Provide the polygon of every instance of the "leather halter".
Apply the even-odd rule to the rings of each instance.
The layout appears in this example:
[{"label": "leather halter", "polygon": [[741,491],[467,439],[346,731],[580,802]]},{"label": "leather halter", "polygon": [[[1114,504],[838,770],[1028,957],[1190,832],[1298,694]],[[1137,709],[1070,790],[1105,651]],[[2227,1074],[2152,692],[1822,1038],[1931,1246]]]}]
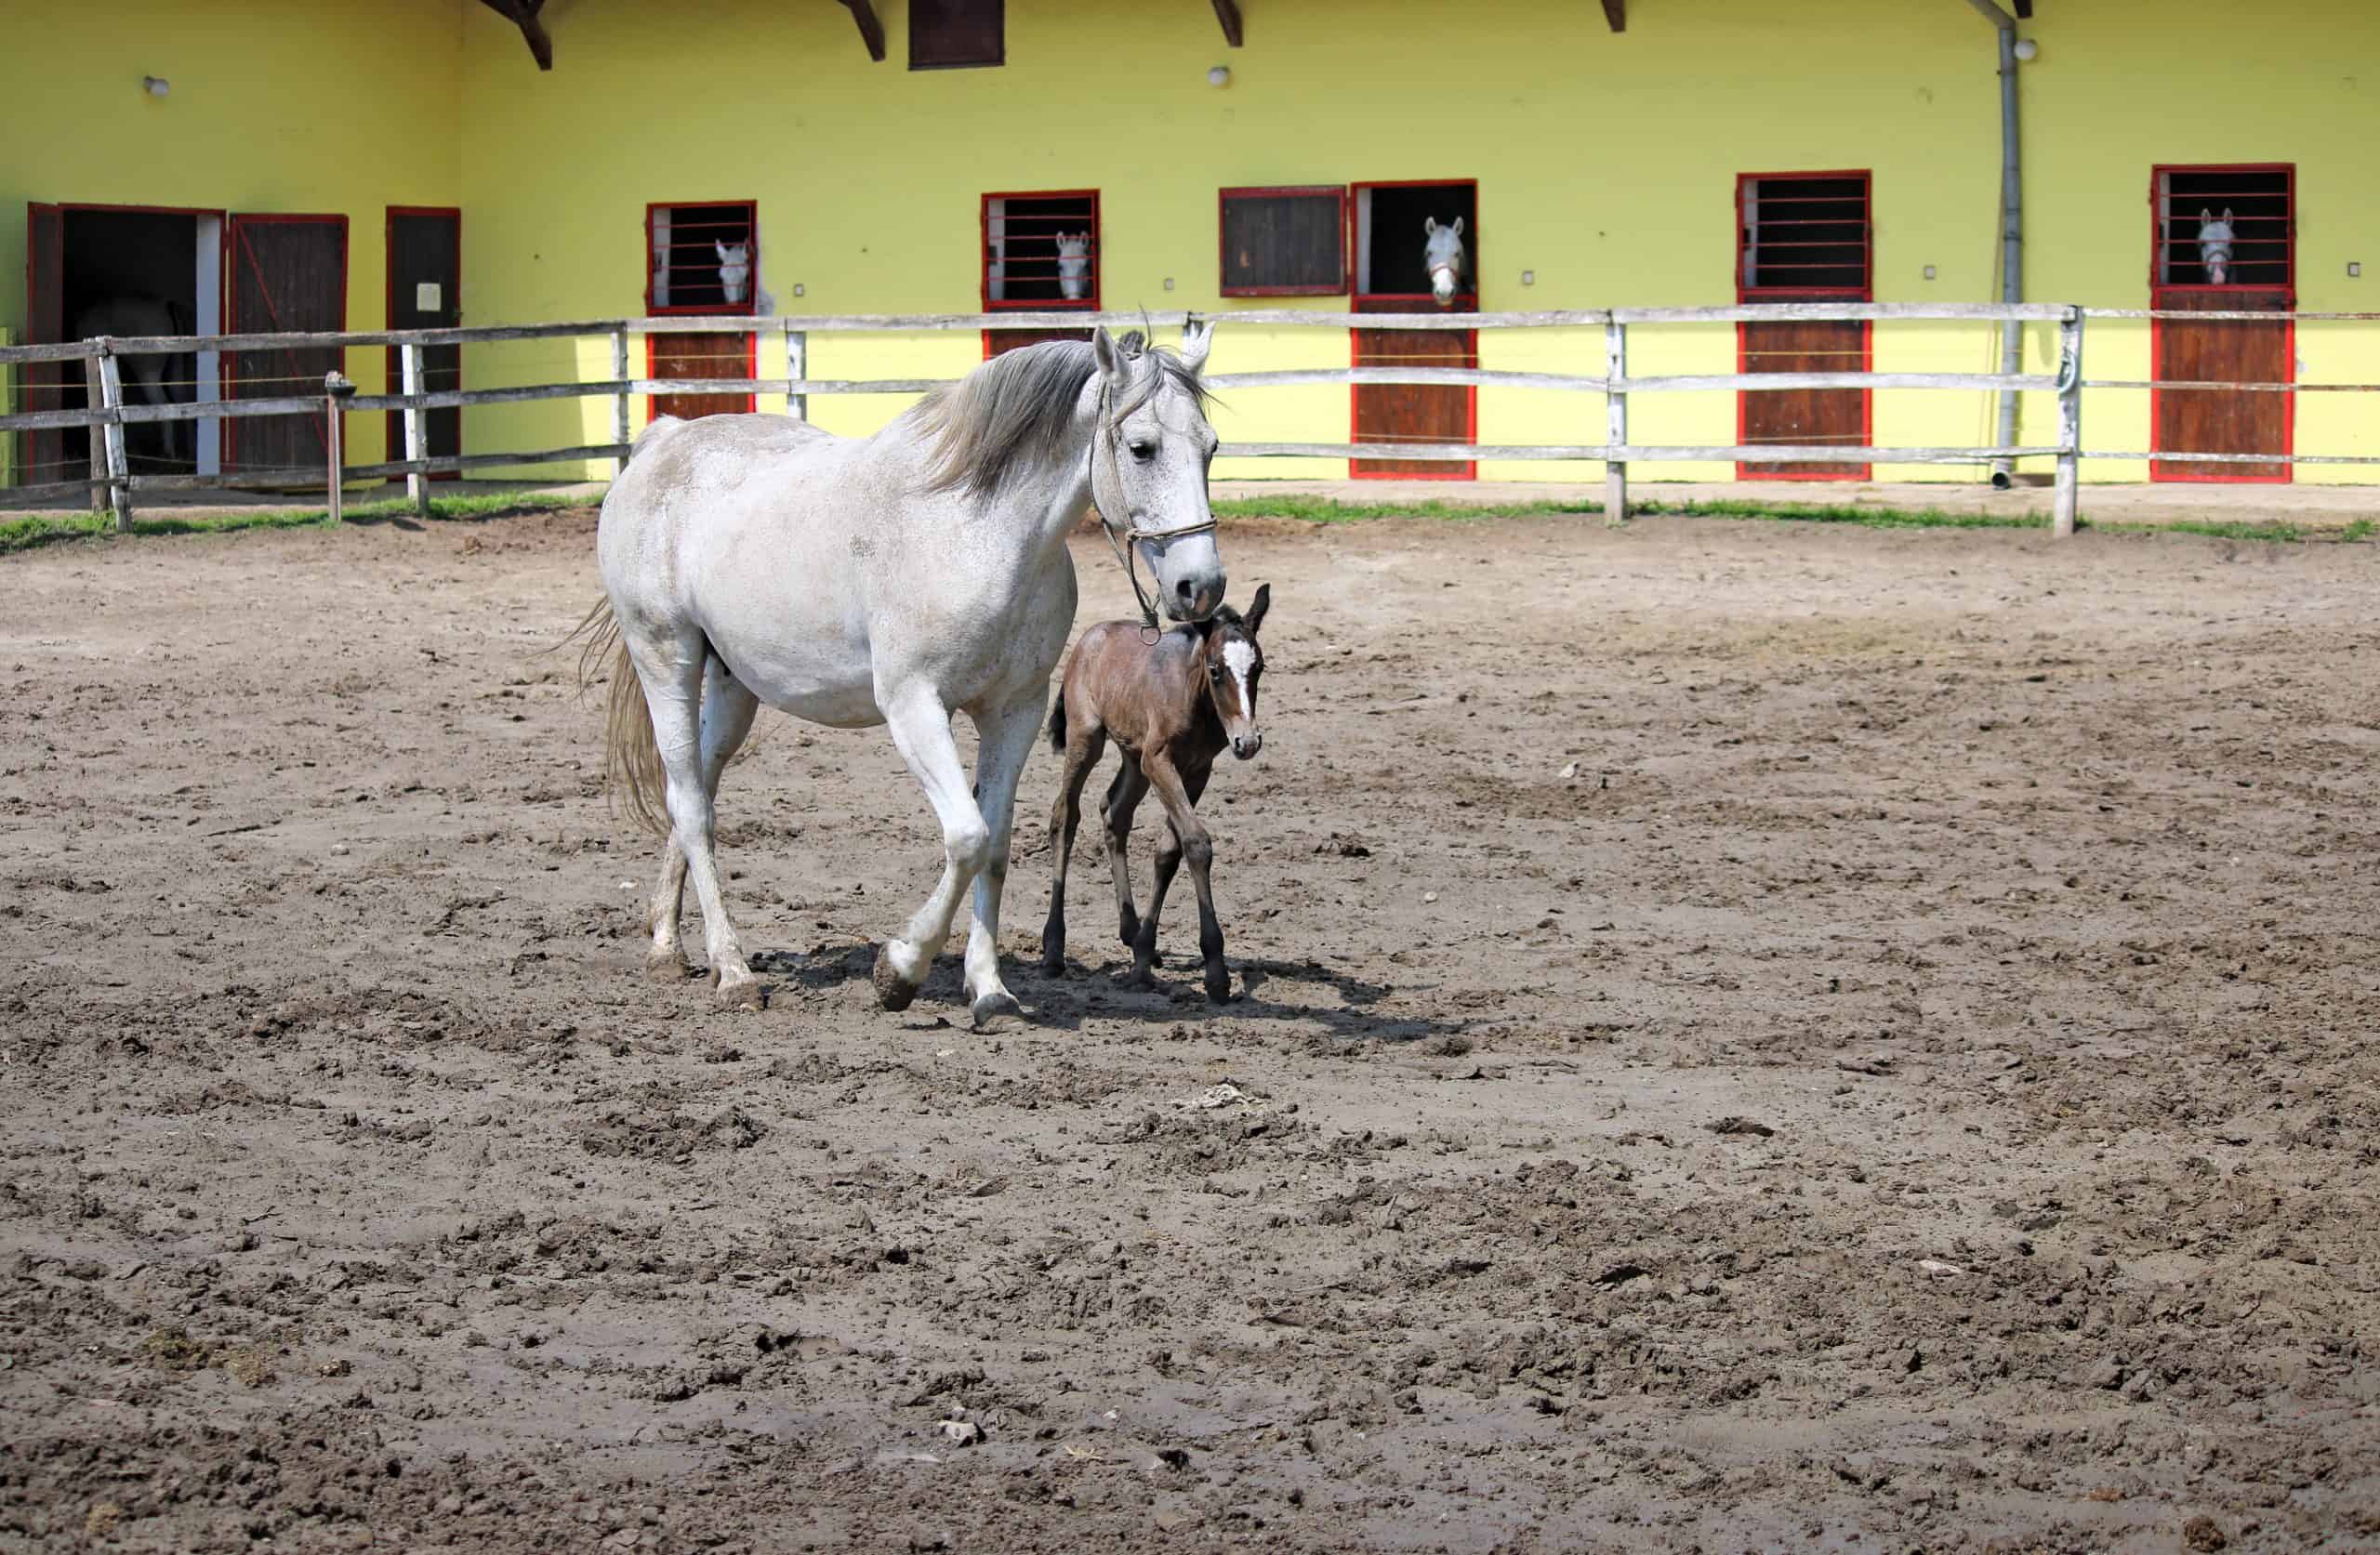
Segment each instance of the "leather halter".
[{"label": "leather halter", "polygon": [[[1104,531],[1125,571],[1139,604],[1145,630],[1159,630],[1158,610],[1141,584],[1130,547],[1146,542],[1165,543],[1215,531],[1219,526],[1212,513],[1204,521],[1161,529],[1141,528],[1131,521],[1130,503],[1122,492],[1115,445],[1120,441],[1120,428],[1110,419],[1112,388],[1103,377],[1095,428],[1087,455],[1088,485]],[[1107,484],[1116,498],[1112,503],[1102,495],[1099,451],[1106,447]],[[1154,369],[1161,374],[1164,370],[1161,364]]]}]

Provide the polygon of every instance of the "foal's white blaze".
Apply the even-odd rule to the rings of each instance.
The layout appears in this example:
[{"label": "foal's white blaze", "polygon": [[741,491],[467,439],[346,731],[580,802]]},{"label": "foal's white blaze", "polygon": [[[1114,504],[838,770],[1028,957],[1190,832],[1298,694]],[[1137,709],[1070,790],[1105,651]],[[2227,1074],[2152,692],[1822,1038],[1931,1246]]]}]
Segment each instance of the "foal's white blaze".
[{"label": "foal's white blaze", "polygon": [[1252,728],[1254,720],[1248,679],[1255,659],[1255,650],[1252,644],[1240,640],[1235,640],[1224,644],[1223,653],[1226,668],[1233,677],[1238,692],[1238,704],[1243,717]]}]

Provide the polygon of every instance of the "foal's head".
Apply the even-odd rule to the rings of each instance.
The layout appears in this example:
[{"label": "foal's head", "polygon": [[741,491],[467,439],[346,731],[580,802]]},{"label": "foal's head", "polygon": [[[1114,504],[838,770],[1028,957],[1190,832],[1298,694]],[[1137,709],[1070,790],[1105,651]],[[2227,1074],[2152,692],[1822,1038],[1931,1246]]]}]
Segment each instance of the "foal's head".
[{"label": "foal's head", "polygon": [[1269,604],[1269,583],[1260,586],[1245,616],[1229,606],[1219,606],[1202,628],[1204,636],[1201,659],[1207,693],[1228,738],[1235,757],[1243,760],[1255,757],[1261,748],[1262,737],[1256,724],[1257,693],[1264,659],[1257,637]]}]

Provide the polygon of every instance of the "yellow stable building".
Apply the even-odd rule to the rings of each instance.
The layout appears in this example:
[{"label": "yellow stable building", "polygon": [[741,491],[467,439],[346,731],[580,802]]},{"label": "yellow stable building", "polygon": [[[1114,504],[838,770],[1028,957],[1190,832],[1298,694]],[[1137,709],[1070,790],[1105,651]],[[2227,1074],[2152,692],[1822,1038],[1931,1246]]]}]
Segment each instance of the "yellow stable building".
[{"label": "yellow stable building", "polygon": [[[0,332],[53,340],[113,297],[162,298],[195,333],[524,323],[681,312],[752,312],[756,334],[661,339],[656,376],[781,374],[776,318],[1084,308],[1220,315],[1217,372],[1410,359],[1599,375],[1600,331],[1493,331],[1415,338],[1361,328],[1363,312],[1432,308],[1424,228],[1461,220],[1467,269],[1448,305],[1490,312],[1818,299],[1959,303],[2003,297],[2002,38],[1977,0],[1850,0],[1817,9],[1747,0],[1518,0],[1463,7],[1413,0],[356,0],[331,9],[289,0],[124,0],[102,10],[16,4],[0,68],[14,128],[0,143]],[[2249,16],[2215,0],[2118,7],[2100,0],[2001,0],[2016,12],[2023,297],[2100,308],[2379,312],[2380,27],[2365,0],[2276,0]],[[1600,443],[1597,397],[1495,386],[1480,389],[1269,388],[1234,392],[1217,418],[1227,441],[1443,439],[1497,444]],[[1985,391],[1636,395],[1633,441],[1689,446],[1766,441],[1975,447],[1995,442],[1995,401]],[[2380,415],[2362,395],[2103,389],[2085,397],[2088,447],[2380,457]],[[2094,320],[2087,348],[2093,379],[2380,383],[2380,322],[2220,323]],[[1631,370],[1648,375],[1832,367],[1973,375],[1999,367],[1993,325],[1887,323],[1803,327],[1687,323],[1633,332]],[[948,377],[1020,336],[971,332],[811,336],[812,376]],[[612,407],[596,398],[475,407],[431,428],[443,448],[466,452],[607,443]],[[602,341],[476,346],[431,362],[432,380],[486,388],[613,376]],[[181,393],[263,392],[340,365],[368,392],[393,383],[386,351],[185,360],[172,376]],[[319,428],[257,419],[144,457],[240,467],[302,462]],[[2167,466],[2133,458],[2087,463],[2085,479],[2372,480],[2375,466]],[[884,395],[813,398],[812,415],[838,431],[872,428],[906,402]],[[1233,312],[1287,307],[1348,313],[1347,329],[1229,328]],[[1339,476],[1344,459],[1223,461],[1219,476]],[[1592,479],[1594,465],[1485,461],[1477,479]],[[1973,480],[1976,470],[1883,466],[1786,474]],[[389,445],[383,417],[350,416],[350,458],[373,460]],[[2027,395],[2017,441],[2052,441],[2056,404]],[[2024,370],[2055,368],[2054,328],[2027,328]],[[1726,465],[1637,467],[1637,479],[1727,479]]]}]

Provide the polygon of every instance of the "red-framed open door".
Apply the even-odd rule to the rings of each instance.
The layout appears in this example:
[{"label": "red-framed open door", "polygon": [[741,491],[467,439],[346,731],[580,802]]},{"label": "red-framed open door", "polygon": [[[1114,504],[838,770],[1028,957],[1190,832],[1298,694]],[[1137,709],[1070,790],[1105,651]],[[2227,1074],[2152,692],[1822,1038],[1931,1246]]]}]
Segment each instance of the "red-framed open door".
[{"label": "red-framed open door", "polygon": [[[27,208],[26,345],[60,343],[64,333],[63,213],[59,205],[29,202]],[[78,478],[85,471],[65,469],[63,428],[38,428],[19,432],[15,479],[19,484],[35,484]],[[20,409],[27,413],[64,409],[62,388],[67,373],[80,371],[78,362],[25,363],[19,370],[20,389]]]},{"label": "red-framed open door", "polygon": [[[233,335],[333,333],[346,329],[348,230],[345,215],[232,214],[225,224],[226,332]],[[322,410],[308,415],[227,418],[222,461],[226,477],[235,480],[243,470],[311,469],[327,465],[327,425]],[[225,400],[322,396],[324,374],[345,366],[343,347],[297,346],[224,354],[222,375]]]},{"label": "red-framed open door", "polygon": [[[2274,462],[2226,463],[2153,459],[2152,481],[2289,483],[2293,477],[2295,394],[2268,389],[2228,389],[2223,385],[2281,385],[2295,381],[2294,320],[2276,319],[2158,319],[2151,322],[2151,382],[2163,386],[2151,390],[2152,451],[2157,454],[2275,455]],[[2160,311],[2291,313],[2296,308],[2294,164],[2157,165],[2149,188],[2152,217],[2151,308]]]}]

